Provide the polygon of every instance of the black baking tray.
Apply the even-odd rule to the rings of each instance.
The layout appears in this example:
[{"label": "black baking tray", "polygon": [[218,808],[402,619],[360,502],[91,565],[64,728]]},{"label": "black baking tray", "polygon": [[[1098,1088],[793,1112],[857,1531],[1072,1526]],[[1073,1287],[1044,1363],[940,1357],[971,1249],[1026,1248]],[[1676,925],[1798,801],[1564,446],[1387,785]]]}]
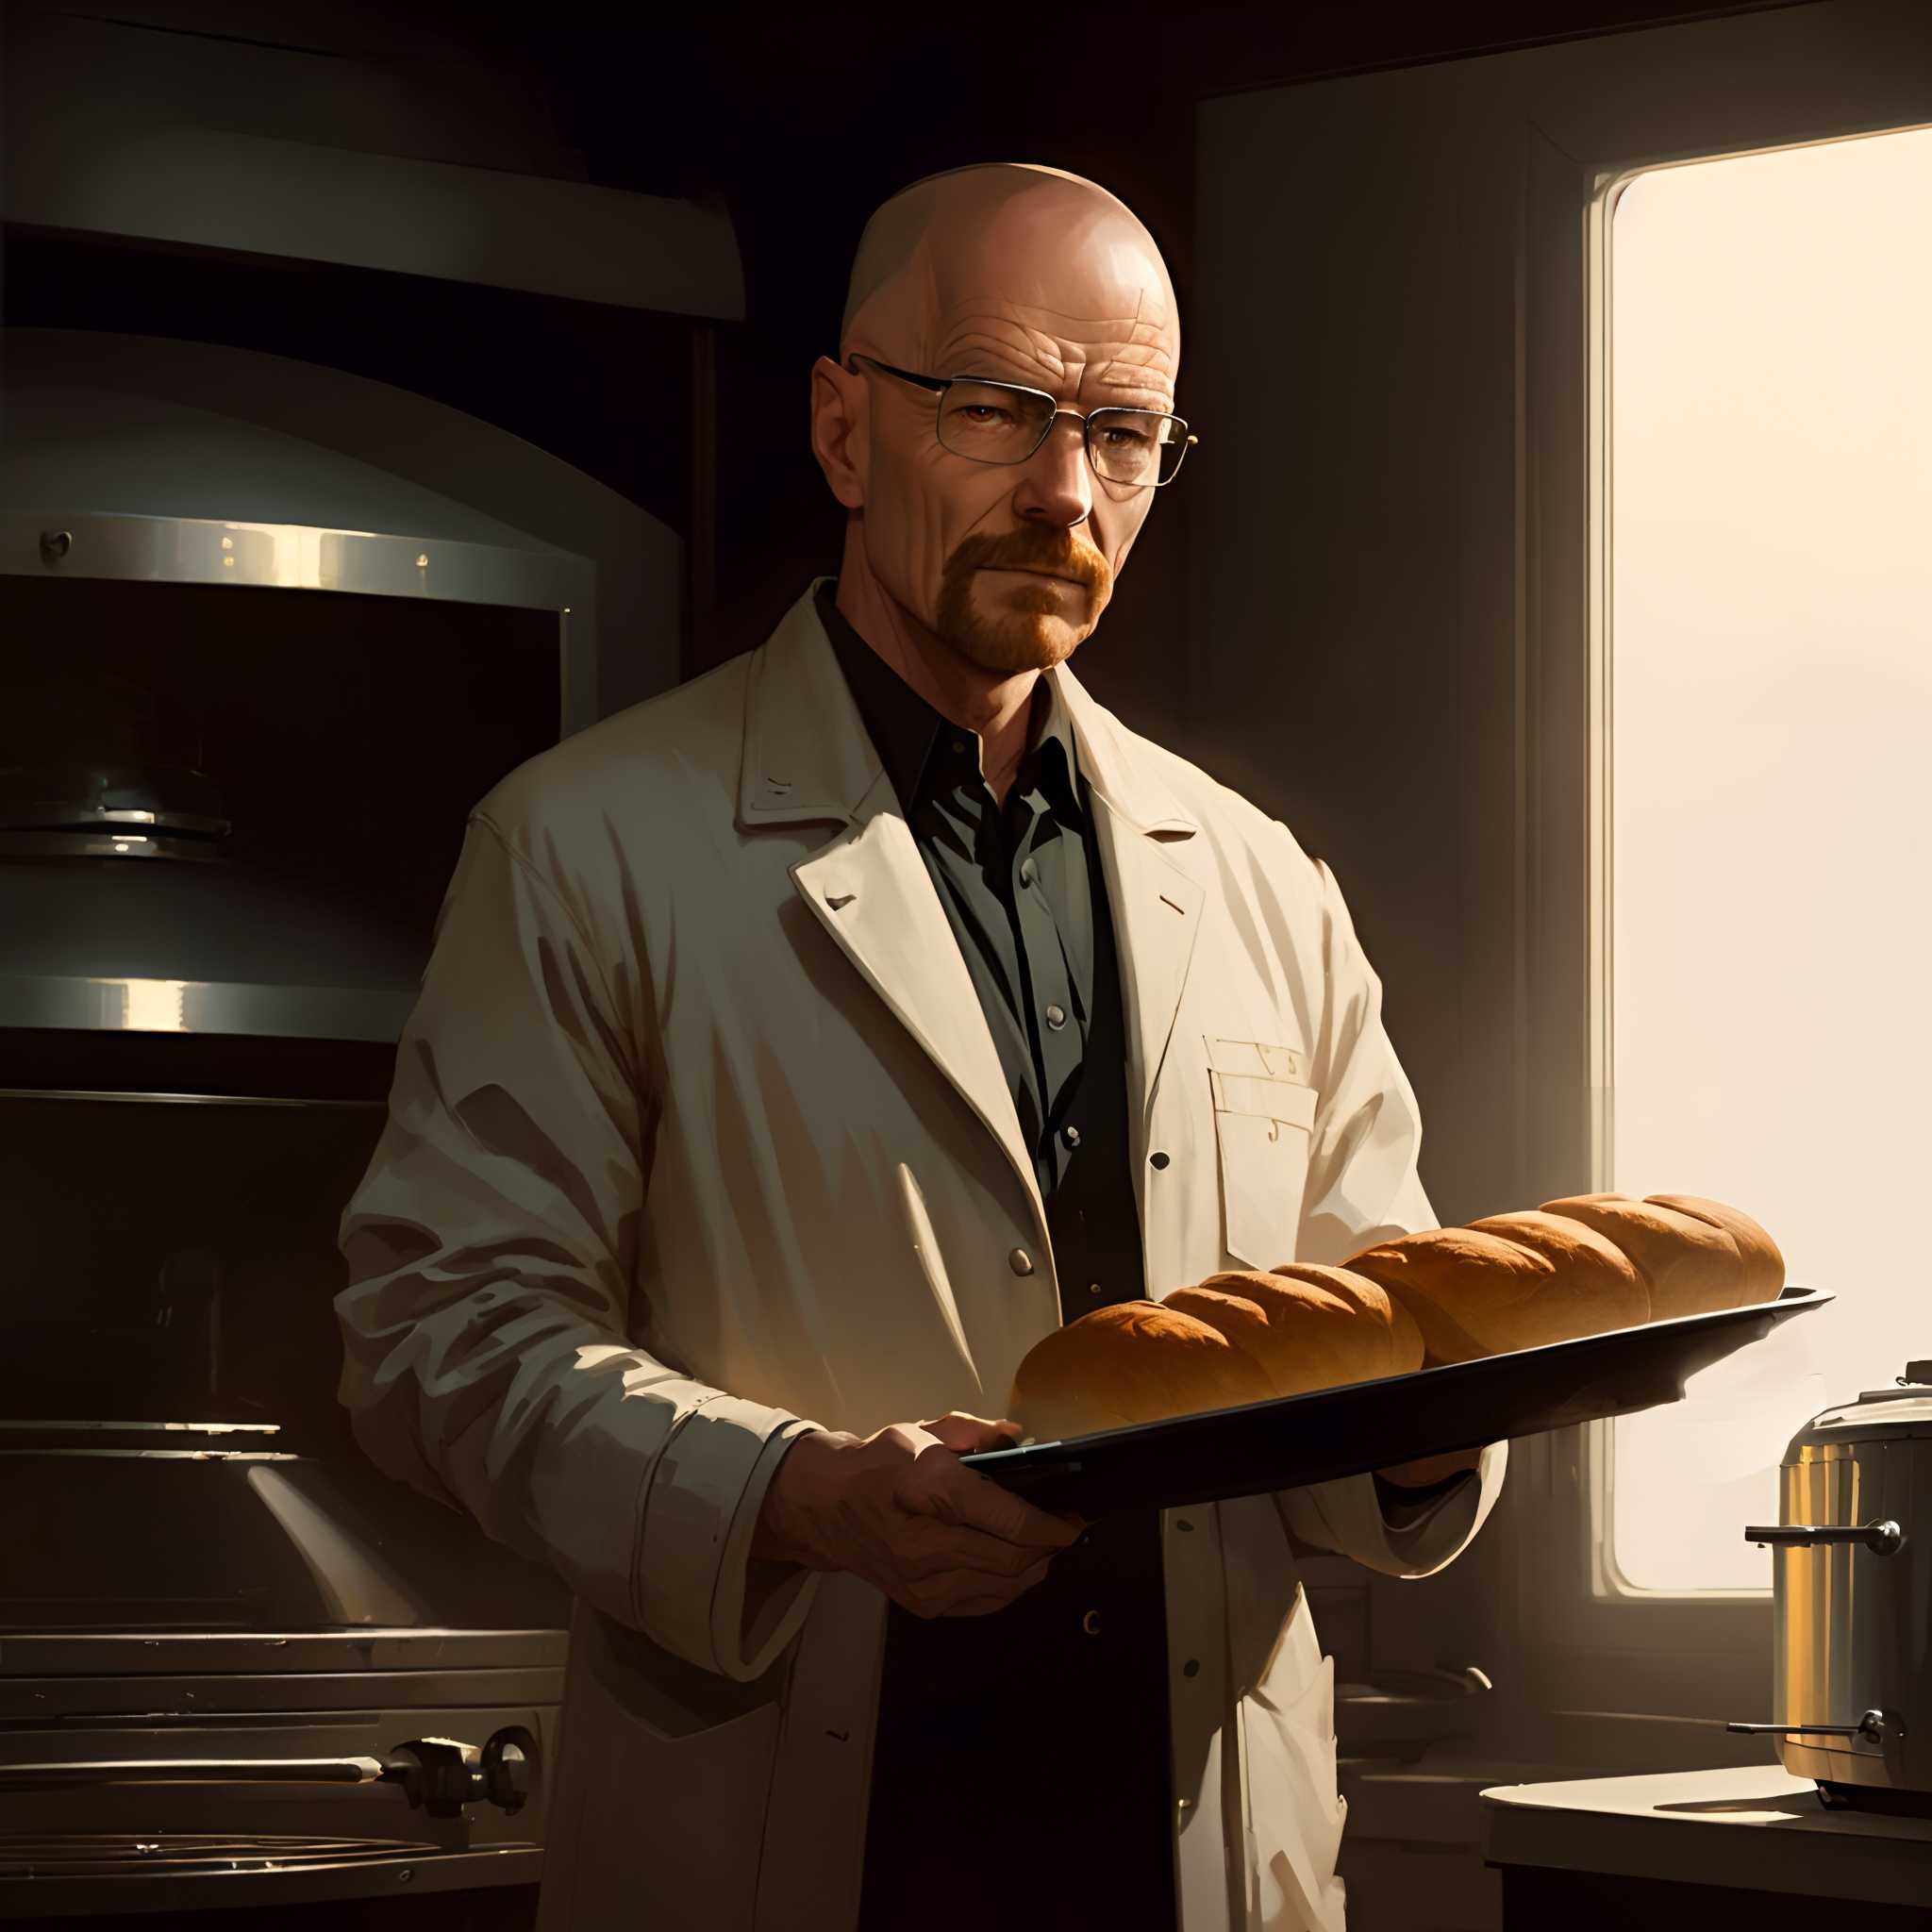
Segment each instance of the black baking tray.
[{"label": "black baking tray", "polygon": [[1790,1285],[1776,1301],[1669,1320],[1408,1374],[1074,1438],[964,1456],[961,1463],[1043,1508],[1073,1511],[1091,1520],[1117,1511],[1174,1507],[1308,1485],[1441,1454],[1649,1409],[1682,1398],[1688,1378],[1793,1318],[1834,1301],[1828,1292]]}]

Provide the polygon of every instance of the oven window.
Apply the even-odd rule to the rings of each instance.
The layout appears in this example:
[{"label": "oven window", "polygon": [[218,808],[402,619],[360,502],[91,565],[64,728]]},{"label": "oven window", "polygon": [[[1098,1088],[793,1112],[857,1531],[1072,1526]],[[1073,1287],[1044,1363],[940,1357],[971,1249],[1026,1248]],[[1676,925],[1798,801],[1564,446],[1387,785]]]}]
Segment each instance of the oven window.
[{"label": "oven window", "polygon": [[232,829],[222,847],[230,859],[343,891],[427,938],[458,854],[468,811],[508,773],[559,741],[561,666],[558,612],[293,589],[0,575],[0,625],[27,647],[0,668],[0,764],[90,759],[195,769],[214,783]]},{"label": "oven window", "polygon": [[1606,1186],[1631,1194],[1686,1191],[1733,1203],[1764,1224],[1786,1254],[1788,1279],[1840,1298],[1692,1380],[1689,1400],[1612,1424],[1608,1503],[1611,1585],[1626,1593],[1768,1592],[1773,1557],[1744,1542],[1742,1525],[1778,1520],[1777,1467],[1789,1440],[1812,1413],[1893,1380],[1927,1345],[1924,1283],[1908,1244],[1932,1162],[1924,962],[1932,949],[1932,904],[1922,884],[1932,691],[1926,614],[1932,606],[1932,360],[1924,353],[1932,254],[1906,245],[1932,199],[1932,132],[1913,131],[1653,171],[1624,190],[1610,229],[1609,1018],[1613,1114]]},{"label": "oven window", "polygon": [[29,1097],[0,1097],[7,1237],[0,1259],[0,1422],[273,1423],[281,1428],[276,1449],[341,1447],[351,1440],[335,1394],[341,1357],[332,1303],[346,1275],[335,1244],[339,1218],[369,1163],[386,1118],[380,1104],[285,1104]]}]

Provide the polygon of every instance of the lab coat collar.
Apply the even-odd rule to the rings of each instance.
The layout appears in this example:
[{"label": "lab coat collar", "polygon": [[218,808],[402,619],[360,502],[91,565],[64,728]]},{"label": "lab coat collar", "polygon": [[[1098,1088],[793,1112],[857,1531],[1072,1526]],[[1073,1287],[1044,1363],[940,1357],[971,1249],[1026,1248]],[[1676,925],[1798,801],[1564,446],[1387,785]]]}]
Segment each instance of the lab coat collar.
[{"label": "lab coat collar", "polygon": [[[822,578],[815,578],[764,645],[752,655],[737,813],[741,830],[804,822],[858,823],[895,805],[895,793],[863,726],[814,602]],[[1075,760],[1091,791],[1136,829],[1152,835],[1191,836],[1200,828],[1142,754],[1134,756],[1118,723],[1087,693],[1066,662],[1046,673],[1053,701],[1043,731],[1071,732]]]}]

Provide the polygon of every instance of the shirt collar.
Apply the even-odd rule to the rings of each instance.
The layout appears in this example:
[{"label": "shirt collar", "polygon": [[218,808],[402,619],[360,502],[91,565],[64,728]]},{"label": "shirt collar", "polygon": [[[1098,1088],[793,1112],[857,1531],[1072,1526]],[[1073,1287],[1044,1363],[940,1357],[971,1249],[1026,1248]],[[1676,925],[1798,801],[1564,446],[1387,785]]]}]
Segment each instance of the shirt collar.
[{"label": "shirt collar", "polygon": [[[945,760],[936,758],[942,732],[971,740],[973,735],[943,717],[858,633],[836,605],[837,577],[823,581],[815,598],[817,610],[845,677],[867,734],[879,756],[907,817],[933,784]],[[1078,812],[1077,766],[1070,718],[1057,681],[1047,673],[1035,681],[1026,754],[1023,758],[1015,785],[1041,784],[1054,807]],[[1058,743],[1061,756],[1058,758],[1046,748]]]}]

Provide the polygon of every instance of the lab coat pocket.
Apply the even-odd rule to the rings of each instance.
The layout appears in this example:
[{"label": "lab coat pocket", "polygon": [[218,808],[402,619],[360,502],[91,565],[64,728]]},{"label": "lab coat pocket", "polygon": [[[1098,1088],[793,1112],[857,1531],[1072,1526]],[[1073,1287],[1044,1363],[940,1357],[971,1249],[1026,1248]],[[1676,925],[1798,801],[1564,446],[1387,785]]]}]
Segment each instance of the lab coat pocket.
[{"label": "lab coat pocket", "polygon": [[1266,1271],[1294,1258],[1317,1103],[1316,1090],[1272,1076],[1237,1074],[1210,1069],[1223,1202],[1224,1247],[1228,1255],[1252,1268]]},{"label": "lab coat pocket", "polygon": [[[758,1861],[782,1718],[783,1664],[751,1684],[726,1679],[673,1657],[634,1631],[600,1615],[591,1617],[583,1657],[572,1662],[602,1694],[571,1699],[563,1723],[583,1727],[574,1752],[582,1788],[569,1924],[573,1932],[612,1932],[654,1922],[694,1923],[695,1901],[703,1901],[706,1926],[745,1932],[753,1924]],[[649,1845],[649,1858],[639,1859],[640,1840]]]}]

